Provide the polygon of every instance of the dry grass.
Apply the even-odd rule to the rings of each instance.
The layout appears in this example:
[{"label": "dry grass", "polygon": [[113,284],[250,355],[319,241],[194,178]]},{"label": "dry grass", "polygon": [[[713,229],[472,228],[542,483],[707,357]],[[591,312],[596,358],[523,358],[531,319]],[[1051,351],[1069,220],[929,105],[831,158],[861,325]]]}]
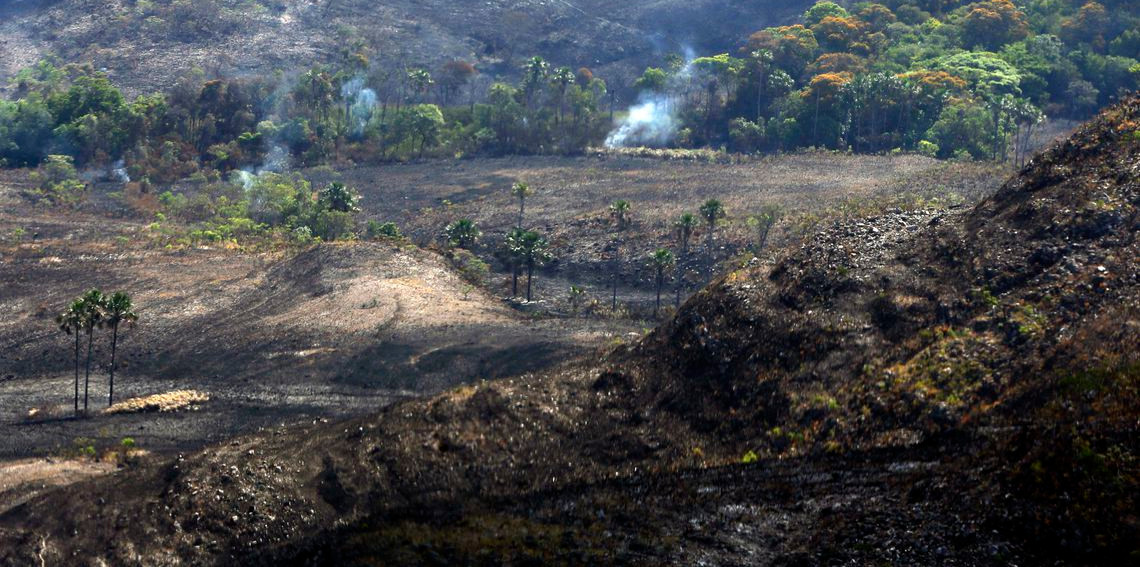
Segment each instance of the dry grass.
[{"label": "dry grass", "polygon": [[107,408],[101,412],[106,415],[149,412],[171,412],[186,409],[192,409],[195,405],[203,403],[209,400],[209,394],[192,390],[181,390],[154,395],[129,399]]}]

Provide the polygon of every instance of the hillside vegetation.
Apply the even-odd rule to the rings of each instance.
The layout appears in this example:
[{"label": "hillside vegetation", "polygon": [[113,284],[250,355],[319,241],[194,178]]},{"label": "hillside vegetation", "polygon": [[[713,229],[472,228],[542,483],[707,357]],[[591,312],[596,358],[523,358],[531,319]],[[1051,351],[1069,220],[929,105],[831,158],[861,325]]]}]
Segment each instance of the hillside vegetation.
[{"label": "hillside vegetation", "polygon": [[896,211],[870,218],[839,220],[772,264],[754,263],[719,278],[646,339],[590,361],[534,376],[483,384],[395,406],[370,419],[246,438],[187,457],[45,496],[0,517],[3,560],[14,563],[84,554],[114,563],[303,561],[364,564],[535,561],[547,563],[741,563],[760,557],[772,564],[862,563],[963,564],[1031,563],[1120,564],[1135,554],[1137,476],[1135,446],[1140,301],[1138,179],[1140,100],[1129,98],[1038,158],[991,197],[966,211]]}]

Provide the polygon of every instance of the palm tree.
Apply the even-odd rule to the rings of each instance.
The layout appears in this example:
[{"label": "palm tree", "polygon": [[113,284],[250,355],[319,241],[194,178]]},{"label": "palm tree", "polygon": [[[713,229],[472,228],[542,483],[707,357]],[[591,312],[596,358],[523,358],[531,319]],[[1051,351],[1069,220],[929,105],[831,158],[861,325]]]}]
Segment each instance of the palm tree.
[{"label": "palm tree", "polygon": [[525,101],[526,107],[530,109],[533,102],[533,95],[544,83],[549,73],[550,65],[541,56],[536,56],[527,61],[524,67],[524,79]]},{"label": "palm tree", "polygon": [[712,252],[713,238],[716,225],[719,219],[725,217],[725,211],[721,202],[716,199],[709,199],[700,207],[699,212],[708,225],[709,230],[707,238],[710,255]]},{"label": "palm tree", "polygon": [[761,209],[760,215],[748,218],[748,225],[757,230],[756,247],[756,253],[762,252],[765,246],[772,229],[779,217],[779,208],[773,205],[767,205]]},{"label": "palm tree", "polygon": [[534,191],[526,182],[517,182],[512,185],[511,193],[519,200],[520,206],[517,224],[515,227],[522,228],[523,219],[525,211],[525,202],[526,198],[534,193]]},{"label": "palm tree", "polygon": [[551,82],[558,90],[559,98],[559,115],[558,122],[560,123],[564,120],[565,98],[568,87],[576,81],[576,74],[568,67],[560,67],[552,73]]},{"label": "palm tree", "polygon": [[675,306],[680,307],[682,288],[684,284],[684,266],[688,258],[689,246],[691,238],[699,222],[698,218],[693,213],[685,212],[680,215],[675,223],[678,238],[681,252],[678,262],[679,266],[675,288]]},{"label": "palm tree", "polygon": [[512,297],[518,297],[518,281],[519,271],[524,262],[521,256],[521,243],[523,236],[527,232],[523,229],[517,227],[508,232],[503,242],[500,254],[505,263],[510,267],[512,275]]},{"label": "palm tree", "polygon": [[617,200],[612,203],[610,207],[610,212],[617,222],[619,230],[625,228],[629,220],[631,209],[631,203],[626,200]]},{"label": "palm tree", "polygon": [[84,411],[86,414],[88,407],[89,377],[93,342],[93,334],[95,329],[103,324],[106,297],[100,290],[92,289],[82,296],[80,300],[82,304],[82,327],[87,335],[87,352],[85,366],[84,389]]},{"label": "palm tree", "polygon": [[675,224],[681,251],[682,257],[687,256],[690,240],[698,223],[697,217],[691,213],[685,212],[679,216]]},{"label": "palm tree", "polygon": [[452,246],[466,249],[476,242],[481,233],[473,221],[465,218],[453,222],[445,227],[444,232],[449,244]]},{"label": "palm tree", "polygon": [[553,258],[548,249],[548,243],[539,233],[532,231],[524,231],[517,242],[518,248],[517,252],[527,270],[527,290],[526,299],[529,303],[532,299],[532,284],[534,268],[544,265]]},{"label": "palm tree", "polygon": [[124,322],[132,326],[139,316],[133,311],[132,301],[125,292],[116,292],[106,301],[105,310],[105,321],[112,331],[112,339],[111,362],[109,372],[109,383],[108,406],[113,405],[113,392],[118,330],[120,325]]},{"label": "palm tree", "polygon": [[75,299],[56,319],[59,329],[70,335],[74,335],[74,365],[75,371],[74,390],[75,394],[74,399],[74,411],[78,415],[79,407],[79,340],[80,330],[83,324],[83,316],[84,306],[81,300]]},{"label": "palm tree", "polygon": [[650,255],[650,266],[654,269],[656,278],[656,300],[654,314],[654,318],[657,318],[660,306],[661,291],[665,280],[665,274],[666,270],[674,266],[675,262],[674,254],[670,250],[662,248],[657,250]]}]

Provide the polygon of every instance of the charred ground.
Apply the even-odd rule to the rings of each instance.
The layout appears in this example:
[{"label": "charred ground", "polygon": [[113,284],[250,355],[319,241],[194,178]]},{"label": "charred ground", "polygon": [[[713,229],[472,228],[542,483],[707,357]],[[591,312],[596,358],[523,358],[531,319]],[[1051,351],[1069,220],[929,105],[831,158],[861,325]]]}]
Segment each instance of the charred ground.
[{"label": "charred ground", "polygon": [[622,563],[800,564],[886,562],[975,565],[1051,561],[1091,564],[1122,563],[1135,556],[1138,301],[1138,100],[1130,99],[1083,128],[1070,140],[1044,154],[979,206],[952,211],[896,211],[865,219],[839,220],[772,264],[755,263],[729,273],[689,300],[680,312],[643,341],[613,350],[601,360],[470,387],[390,407],[375,417],[332,425],[278,430],[48,495],[3,515],[4,561],[68,557],[125,564],[263,562],[368,564],[473,562]]}]

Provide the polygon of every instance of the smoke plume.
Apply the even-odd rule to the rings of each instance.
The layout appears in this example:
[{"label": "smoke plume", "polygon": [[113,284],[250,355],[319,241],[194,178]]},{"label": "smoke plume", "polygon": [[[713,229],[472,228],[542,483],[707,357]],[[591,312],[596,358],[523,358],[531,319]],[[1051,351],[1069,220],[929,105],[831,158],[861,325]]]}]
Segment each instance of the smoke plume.
[{"label": "smoke plume", "polygon": [[670,76],[664,92],[640,92],[637,103],[629,108],[627,115],[608,135],[605,141],[606,148],[637,147],[641,146],[656,147],[664,147],[670,145],[676,137],[680,123],[678,116],[680,97],[691,86],[692,72],[692,63],[695,58],[695,54],[692,49],[685,48],[685,64]]}]

